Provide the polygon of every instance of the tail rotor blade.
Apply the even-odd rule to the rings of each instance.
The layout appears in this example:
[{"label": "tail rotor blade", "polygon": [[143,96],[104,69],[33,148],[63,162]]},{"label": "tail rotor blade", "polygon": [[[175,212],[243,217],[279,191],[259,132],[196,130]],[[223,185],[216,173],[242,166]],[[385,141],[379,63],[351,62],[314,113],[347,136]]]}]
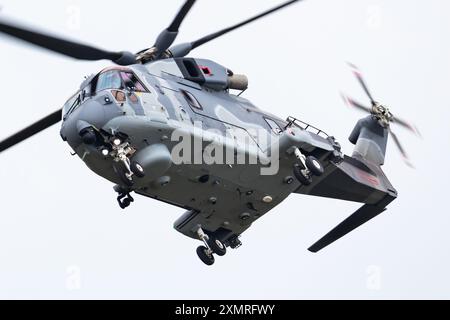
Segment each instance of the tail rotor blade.
[{"label": "tail rotor blade", "polygon": [[0,153],[7,149],[23,141],[40,132],[61,121],[62,117],[62,109],[60,109],[47,116],[24,129],[4,140],[0,142]]},{"label": "tail rotor blade", "polygon": [[372,109],[369,107],[365,106],[362,104],[345,95],[341,93],[341,96],[345,103],[349,106],[354,107],[362,111],[369,113],[371,113]]},{"label": "tail rotor blade", "polygon": [[405,163],[409,166],[413,168],[415,168],[414,167],[410,161],[408,156],[399,139],[395,133],[389,128],[389,131],[392,137],[394,142],[398,148],[402,156]]},{"label": "tail rotor blade", "polygon": [[260,14],[246,20],[242,22],[211,34],[197,40],[189,43],[185,43],[177,45],[169,49],[174,57],[182,57],[188,54],[192,50],[198,47],[219,37],[239,28],[266,16],[301,0],[291,0],[277,6]]},{"label": "tail rotor blade", "polygon": [[352,69],[355,76],[365,92],[369,98],[373,106],[374,103],[375,105],[375,101],[372,95],[369,90],[367,85],[363,77],[361,72],[357,66],[351,63],[348,63],[348,64]]},{"label": "tail rotor blade", "polygon": [[408,122],[408,121],[400,119],[395,116],[392,122],[401,126],[412,132],[419,137],[421,137],[421,134],[417,127]]}]

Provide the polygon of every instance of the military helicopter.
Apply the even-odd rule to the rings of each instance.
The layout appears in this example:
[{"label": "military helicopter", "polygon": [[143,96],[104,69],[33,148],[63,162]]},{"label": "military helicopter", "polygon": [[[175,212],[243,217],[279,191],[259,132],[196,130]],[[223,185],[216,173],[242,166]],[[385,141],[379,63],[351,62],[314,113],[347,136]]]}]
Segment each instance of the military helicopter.
[{"label": "military helicopter", "polygon": [[[194,41],[173,46],[182,22],[196,1],[187,0],[169,26],[161,32],[153,46],[135,54],[128,52],[112,52],[35,31],[5,19],[0,19],[0,32],[38,46],[76,59],[92,61],[107,59],[116,64],[86,78],[73,96],[58,110],[8,138],[0,142],[0,153],[62,120],[61,139],[68,143],[78,157],[95,173],[115,184],[114,188],[120,208],[125,209],[134,202],[133,193],[177,206],[187,211],[173,224],[175,229],[186,236],[204,242],[197,250],[198,257],[207,265],[215,263],[215,255],[224,256],[229,248],[235,249],[242,245],[240,236],[256,221],[293,193],[340,199],[362,203],[362,207],[310,247],[310,252],[317,252],[386,210],[387,205],[397,197],[397,192],[382,171],[389,133],[405,158],[406,154],[397,137],[391,130],[391,124],[397,124],[417,134],[417,129],[407,122],[393,116],[387,107],[374,100],[360,72],[352,64],[356,77],[371,101],[370,108],[344,95],[346,103],[371,114],[357,123],[349,138],[356,147],[351,157],[344,155],[336,139],[317,128],[292,116],[285,120],[259,109],[240,94],[248,88],[248,79],[211,60],[186,57],[192,50],[230,32],[299,1],[288,1],[247,20]],[[223,147],[231,161],[207,162],[205,156],[214,144]],[[180,139],[173,139],[174,134],[192,141],[179,153]],[[264,169],[270,171],[276,162],[276,170],[262,175]],[[202,161],[184,157],[189,153]],[[239,158],[260,160],[238,162]],[[176,161],[177,156],[185,161]]]}]

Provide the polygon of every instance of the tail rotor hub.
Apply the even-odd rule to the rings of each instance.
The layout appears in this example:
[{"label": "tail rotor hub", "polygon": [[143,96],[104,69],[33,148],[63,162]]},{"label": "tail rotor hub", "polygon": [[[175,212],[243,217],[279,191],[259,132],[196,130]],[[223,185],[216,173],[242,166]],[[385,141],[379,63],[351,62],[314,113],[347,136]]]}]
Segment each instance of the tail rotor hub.
[{"label": "tail rotor hub", "polygon": [[389,127],[389,125],[393,120],[394,118],[388,107],[381,104],[377,102],[374,102],[371,112],[374,117],[378,120],[383,127]]}]

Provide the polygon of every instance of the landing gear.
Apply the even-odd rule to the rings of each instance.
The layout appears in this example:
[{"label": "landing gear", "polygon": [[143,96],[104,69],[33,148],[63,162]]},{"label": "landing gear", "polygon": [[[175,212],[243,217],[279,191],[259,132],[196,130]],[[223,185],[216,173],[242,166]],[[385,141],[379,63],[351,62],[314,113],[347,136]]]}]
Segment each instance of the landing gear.
[{"label": "landing gear", "polygon": [[131,191],[129,189],[125,189],[118,185],[117,184],[114,188],[115,191],[119,194],[117,198],[120,208],[125,209],[131,205],[134,201],[134,199],[130,194]]},{"label": "landing gear", "polygon": [[224,244],[218,239],[211,237],[204,233],[203,229],[199,226],[197,230],[197,234],[200,240],[203,241],[204,245],[197,248],[197,254],[202,262],[209,266],[215,263],[215,259],[213,254],[217,254],[219,256],[224,256],[227,252],[225,244]]},{"label": "landing gear", "polygon": [[318,159],[313,156],[308,156],[310,157],[307,157],[305,162],[307,167],[313,175],[317,176],[321,176],[324,172],[324,169],[322,165],[319,161]]},{"label": "landing gear", "polygon": [[213,265],[215,261],[215,259],[211,251],[211,250],[204,246],[199,246],[196,251],[198,256],[202,262],[209,266]]},{"label": "landing gear", "polygon": [[208,243],[212,251],[219,256],[224,256],[226,253],[227,252],[226,247],[220,240],[216,239],[211,239],[211,237]]},{"label": "landing gear", "polygon": [[324,173],[324,169],[322,165],[318,159],[313,156],[309,156],[307,157],[301,152],[299,148],[295,148],[294,151],[296,157],[300,163],[294,165],[294,174],[298,181],[302,184],[306,186],[312,184],[312,175],[320,176]]},{"label": "landing gear", "polygon": [[294,175],[301,184],[307,186],[311,184],[312,182],[312,176],[308,171],[307,169],[303,169],[300,164],[295,164],[293,169]]},{"label": "landing gear", "polygon": [[123,141],[122,138],[114,137],[111,142],[110,146],[113,150],[107,155],[111,156],[114,161],[113,167],[115,172],[119,178],[123,186],[128,187],[132,187],[134,184],[133,177],[142,178],[145,176],[144,168],[139,162],[130,160],[136,151],[127,141]]},{"label": "landing gear", "polygon": [[132,176],[131,172],[124,163],[120,162],[118,162],[113,166],[114,168],[114,170],[120,179],[124,186],[128,187],[132,187],[134,184],[133,179],[132,181]]},{"label": "landing gear", "polygon": [[133,173],[135,175],[139,178],[141,178],[145,177],[145,173],[144,169],[142,165],[136,161],[132,161],[130,165],[130,169]]}]

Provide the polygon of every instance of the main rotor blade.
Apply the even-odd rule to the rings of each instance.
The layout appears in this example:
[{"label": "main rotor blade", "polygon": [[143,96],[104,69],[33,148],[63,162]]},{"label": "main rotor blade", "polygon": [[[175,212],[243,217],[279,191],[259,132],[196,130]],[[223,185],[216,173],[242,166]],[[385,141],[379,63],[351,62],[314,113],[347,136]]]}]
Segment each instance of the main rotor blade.
[{"label": "main rotor blade", "polygon": [[389,128],[389,131],[392,137],[394,142],[398,148],[402,156],[405,163],[412,168],[414,168],[414,167],[410,161],[410,160],[405,150],[400,142],[399,138],[397,136],[392,130],[393,129]]},{"label": "main rotor blade", "polygon": [[76,59],[92,61],[103,60],[109,60],[121,65],[128,65],[136,63],[136,60],[133,53],[125,52],[111,52],[107,51],[87,45],[67,40],[40,32],[34,31],[11,22],[0,19],[0,32],[38,46]]},{"label": "main rotor blade", "polygon": [[250,23],[268,15],[275,12],[296,2],[301,1],[299,0],[291,0],[293,1],[288,1],[282,4],[264,12],[260,14],[235,25],[224,29],[207,36],[204,37],[193,42],[193,49],[217,38],[223,35]]},{"label": "main rotor blade", "polygon": [[62,108],[53,113],[13,135],[6,139],[0,142],[0,153],[7,149],[23,141],[55,124],[62,120]]},{"label": "main rotor blade", "polygon": [[375,205],[365,204],[360,208],[318,241],[309,248],[308,250],[314,253],[319,251],[352,231],[363,224],[367,222],[386,210],[386,208]]},{"label": "main rotor blade", "polygon": [[178,34],[181,24],[197,0],[187,0],[177,14],[172,22],[167,29],[163,30],[158,37],[154,45],[157,50],[156,56],[159,56],[171,46],[175,40]]},{"label": "main rotor blade", "polygon": [[364,106],[364,105],[341,93],[341,96],[345,103],[350,106],[354,107],[362,111],[370,113],[372,112],[372,109],[370,107]]},{"label": "main rotor blade", "polygon": [[239,28],[259,19],[277,11],[292,4],[302,0],[291,0],[277,6],[273,8],[246,20],[242,22],[209,35],[192,42],[180,44],[169,49],[172,53],[174,57],[182,57],[188,54],[192,50],[198,47],[219,37]]},{"label": "main rotor blade", "polygon": [[372,105],[376,104],[375,103],[375,101],[373,98],[363,77],[361,72],[357,66],[351,63],[348,63],[348,64],[353,70],[353,72],[358,81],[367,95],[371,101]]},{"label": "main rotor blade", "polygon": [[182,22],[189,12],[193,6],[195,4],[196,0],[187,0],[179,11],[174,19],[170,25],[167,29],[168,31],[173,32],[178,32]]}]

